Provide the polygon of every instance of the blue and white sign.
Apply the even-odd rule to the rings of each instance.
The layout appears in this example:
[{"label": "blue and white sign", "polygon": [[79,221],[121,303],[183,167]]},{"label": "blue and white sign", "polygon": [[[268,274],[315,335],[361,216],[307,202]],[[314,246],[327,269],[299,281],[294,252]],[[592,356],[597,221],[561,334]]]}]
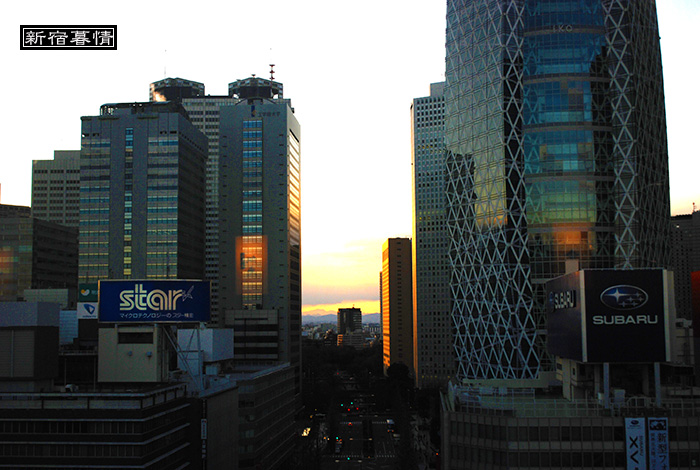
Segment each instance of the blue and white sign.
[{"label": "blue and white sign", "polygon": [[649,417],[648,422],[649,454],[649,470],[670,470],[669,449],[668,418],[655,418]]},{"label": "blue and white sign", "polygon": [[206,281],[168,280],[157,281],[135,280],[109,280],[99,282],[99,321],[104,322],[143,322],[147,323],[178,322],[205,322],[210,320],[210,283]]},{"label": "blue and white sign", "polygon": [[626,470],[647,470],[646,451],[646,433],[645,418],[625,418],[625,442],[627,462]]},{"label": "blue and white sign", "polygon": [[77,309],[77,319],[98,319],[98,302],[79,302]]},{"label": "blue and white sign", "polygon": [[608,288],[601,294],[600,299],[603,304],[608,307],[617,310],[632,310],[642,307],[647,301],[649,297],[647,293],[642,289],[638,287],[630,285],[617,285]]}]

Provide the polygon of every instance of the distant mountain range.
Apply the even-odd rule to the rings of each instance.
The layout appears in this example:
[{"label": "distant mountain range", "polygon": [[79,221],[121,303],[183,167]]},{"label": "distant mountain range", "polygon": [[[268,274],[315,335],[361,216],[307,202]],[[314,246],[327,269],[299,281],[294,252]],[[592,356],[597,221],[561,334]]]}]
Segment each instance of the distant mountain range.
[{"label": "distant mountain range", "polygon": [[[302,324],[306,325],[313,324],[317,324],[330,323],[337,324],[337,314],[329,314],[327,315],[320,315],[316,316],[310,315],[302,315]],[[378,313],[373,313],[371,314],[363,314],[363,324],[370,324],[372,323],[379,324],[382,316]]]}]

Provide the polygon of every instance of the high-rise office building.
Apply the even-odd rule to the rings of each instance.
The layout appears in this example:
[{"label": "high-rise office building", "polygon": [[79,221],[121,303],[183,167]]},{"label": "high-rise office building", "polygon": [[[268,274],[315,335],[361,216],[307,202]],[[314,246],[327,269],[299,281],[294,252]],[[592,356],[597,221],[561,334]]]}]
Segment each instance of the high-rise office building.
[{"label": "high-rise office building", "polygon": [[672,217],[671,238],[672,251],[671,256],[671,264],[674,275],[675,295],[677,314],[678,318],[693,319],[691,272],[700,271],[700,211],[694,211],[690,214],[685,214]]},{"label": "high-rise office building", "polygon": [[343,334],[352,333],[358,331],[362,331],[362,314],[361,309],[353,307],[351,308],[339,308],[337,312],[337,334]]},{"label": "high-rise office building", "polygon": [[81,282],[92,282],[102,279],[202,279],[204,272],[204,186],[207,138],[190,122],[184,109],[175,102],[154,103],[103,104],[99,116],[82,116],[79,275]]},{"label": "high-rise office building", "polygon": [[[697,429],[700,401],[675,393],[681,382],[670,373],[671,349],[669,326],[673,324],[669,278],[662,269],[670,265],[670,226],[668,163],[660,49],[655,0],[447,0],[446,121],[448,223],[458,371],[443,399],[441,465],[445,468],[632,468],[659,468],[662,461],[670,468],[689,468],[696,462],[700,447],[682,428]],[[648,294],[643,303],[653,314],[645,326],[642,307],[627,318],[619,308],[638,308],[642,303],[628,302],[627,294],[641,292],[640,282]],[[648,437],[642,453],[632,446]]]},{"label": "high-rise office building", "polygon": [[449,274],[447,254],[448,236],[446,228],[444,149],[444,82],[430,84],[430,96],[414,99],[411,108],[413,212],[413,336],[413,342],[415,381],[418,388],[444,385],[454,374],[455,364],[453,348],[453,331],[449,295]]},{"label": "high-rise office building", "polygon": [[654,1],[582,0],[575,2],[560,0],[448,0],[447,9],[445,116],[446,122],[448,222],[453,304],[459,377],[463,379],[533,379],[553,366],[546,353],[545,281],[575,269],[605,268],[666,267],[669,262],[669,181],[661,59]]},{"label": "high-rise office building", "polygon": [[261,78],[253,77],[229,84],[229,95],[239,98],[235,105],[220,107],[219,164],[219,310],[226,324],[235,327],[234,358],[240,364],[275,364],[288,361],[295,369],[295,394],[299,397],[301,388],[301,242],[300,207],[300,128],[289,99],[283,99],[282,84]]},{"label": "high-rise office building", "polygon": [[79,223],[80,173],[80,150],[54,151],[54,160],[34,160],[32,164],[32,201],[31,208],[33,217],[71,227],[78,227]]},{"label": "high-rise office building", "polygon": [[238,97],[223,95],[205,95],[205,88],[204,84],[180,78],[167,78],[150,84],[149,97],[151,101],[173,101],[181,103],[187,112],[191,121],[208,139],[208,157],[206,167],[205,249],[205,279],[211,282],[211,325],[223,325],[223,317],[219,315],[218,300],[219,265],[219,150],[219,106],[232,105],[238,102]]},{"label": "high-rise office building", "polygon": [[405,238],[390,238],[382,246],[382,270],[381,287],[383,358],[383,366],[385,374],[390,366],[397,363],[403,363],[413,374],[413,299],[412,276],[412,258],[411,239]]}]

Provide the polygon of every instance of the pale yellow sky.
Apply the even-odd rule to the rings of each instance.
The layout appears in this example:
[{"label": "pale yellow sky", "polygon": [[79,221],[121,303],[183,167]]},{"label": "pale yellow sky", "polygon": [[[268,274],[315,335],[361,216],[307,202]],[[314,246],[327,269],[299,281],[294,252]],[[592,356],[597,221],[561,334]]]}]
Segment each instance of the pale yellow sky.
[{"label": "pale yellow sky", "polygon": [[[4,146],[0,159],[1,201],[6,204],[30,205],[31,160],[52,158],[54,151],[80,148],[80,116],[97,114],[103,103],[148,101],[148,83],[169,76],[204,82],[207,94],[226,94],[229,82],[255,74],[267,77],[270,63],[275,63],[276,79],[284,84],[284,96],[291,99],[302,129],[302,238],[304,310],[337,311],[337,306],[360,305],[364,313],[378,313],[382,244],[387,238],[411,235],[411,185],[409,109],[413,98],[429,95],[429,83],[444,81],[445,1],[428,0],[400,0],[336,2],[325,0],[269,0],[262,11],[257,2],[224,2],[201,0],[183,16],[183,6],[124,0],[115,8],[88,0],[16,2],[0,16],[0,53],[4,60],[0,86],[4,91],[0,130]],[[665,80],[671,179],[672,213],[691,213],[693,202],[700,203],[696,179],[700,171],[700,149],[696,144],[696,115],[700,105],[700,94],[692,92],[700,75],[700,62],[689,52],[698,41],[696,32],[700,19],[700,0],[657,0]],[[18,25],[90,25],[103,23],[118,25],[118,51],[19,51]]]}]

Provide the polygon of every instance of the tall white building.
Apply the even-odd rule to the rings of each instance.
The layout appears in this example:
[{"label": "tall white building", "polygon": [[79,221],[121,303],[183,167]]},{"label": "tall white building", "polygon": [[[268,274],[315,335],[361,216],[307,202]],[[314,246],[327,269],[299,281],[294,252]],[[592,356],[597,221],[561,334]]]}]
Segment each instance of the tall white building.
[{"label": "tall white building", "polygon": [[411,107],[413,214],[413,340],[415,381],[418,387],[444,385],[454,374],[453,333],[449,297],[449,274],[447,254],[448,238],[446,229],[444,161],[445,157],[444,136],[444,82],[430,85],[430,96],[414,99]]}]

